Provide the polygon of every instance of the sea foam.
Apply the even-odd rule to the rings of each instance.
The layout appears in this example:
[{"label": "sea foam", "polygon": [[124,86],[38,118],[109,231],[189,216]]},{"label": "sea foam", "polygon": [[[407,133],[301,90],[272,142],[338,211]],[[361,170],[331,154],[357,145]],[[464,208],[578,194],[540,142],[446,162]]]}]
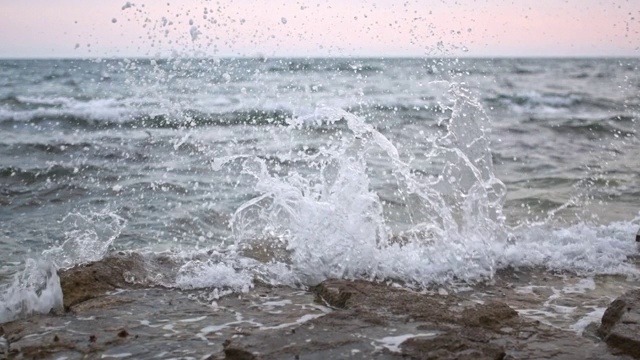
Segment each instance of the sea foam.
[{"label": "sea foam", "polygon": [[52,262],[48,261],[28,259],[22,272],[16,275],[12,284],[3,289],[0,289],[0,323],[2,323],[35,313],[48,313],[53,310],[61,309],[63,305],[63,296],[56,267]]}]

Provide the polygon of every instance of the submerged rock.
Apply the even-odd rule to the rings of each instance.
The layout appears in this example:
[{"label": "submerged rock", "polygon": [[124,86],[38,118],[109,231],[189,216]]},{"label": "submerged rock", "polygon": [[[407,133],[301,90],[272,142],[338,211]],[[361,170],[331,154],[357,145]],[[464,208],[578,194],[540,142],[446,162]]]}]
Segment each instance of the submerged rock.
[{"label": "submerged rock", "polygon": [[627,354],[640,359],[640,288],[626,293],[612,302],[603,315],[601,325],[599,329],[599,334],[603,337],[607,344],[622,353]]}]

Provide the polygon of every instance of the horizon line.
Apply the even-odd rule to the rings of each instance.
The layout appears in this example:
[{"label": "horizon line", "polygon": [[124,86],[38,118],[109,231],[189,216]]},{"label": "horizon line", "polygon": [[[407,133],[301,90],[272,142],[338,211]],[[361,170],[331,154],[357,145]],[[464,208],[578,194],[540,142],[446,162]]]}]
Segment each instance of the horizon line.
[{"label": "horizon line", "polygon": [[175,59],[258,59],[265,61],[269,60],[292,59],[365,59],[369,60],[376,59],[382,60],[389,59],[464,59],[487,60],[510,59],[578,59],[640,59],[640,55],[534,55],[477,55],[473,56],[467,55],[444,55],[440,56],[426,55],[409,55],[395,56],[373,55],[346,55],[332,56],[320,55],[308,56],[300,55],[278,56],[266,56],[258,54],[250,56],[236,55],[208,56],[197,55],[189,56],[182,56],[170,55],[156,56],[146,55],[124,56],[117,55],[111,56],[36,56],[29,57],[17,56],[0,56],[0,61],[15,60],[122,60],[126,59],[147,60],[162,59],[160,60]]}]

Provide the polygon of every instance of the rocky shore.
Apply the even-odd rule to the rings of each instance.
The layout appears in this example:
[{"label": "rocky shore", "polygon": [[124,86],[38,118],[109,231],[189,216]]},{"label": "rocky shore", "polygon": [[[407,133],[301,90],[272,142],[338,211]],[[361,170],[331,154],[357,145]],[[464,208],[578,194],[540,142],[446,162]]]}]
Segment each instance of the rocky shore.
[{"label": "rocky shore", "polygon": [[[150,287],[141,280],[149,275],[136,254],[118,254],[92,264],[80,266],[59,272],[64,296],[64,309],[48,315],[36,315],[0,325],[0,359],[102,359],[115,358],[150,359],[154,358],[205,359],[476,359],[625,359],[640,358],[640,290],[628,291],[610,304],[603,315],[596,310],[612,302],[606,297],[596,300],[578,292],[582,280],[565,275],[546,275],[542,272],[509,270],[501,272],[491,284],[483,284],[454,291],[441,288],[417,292],[392,284],[360,281],[328,280],[307,290],[257,284],[250,292],[219,297],[219,292],[210,290],[189,291],[160,287]],[[563,308],[572,308],[575,318],[566,317],[566,324],[585,324],[578,329],[552,322],[562,316],[548,316],[549,322],[535,317],[552,308],[561,313]],[[572,291],[558,291],[560,282],[576,285]]]}]

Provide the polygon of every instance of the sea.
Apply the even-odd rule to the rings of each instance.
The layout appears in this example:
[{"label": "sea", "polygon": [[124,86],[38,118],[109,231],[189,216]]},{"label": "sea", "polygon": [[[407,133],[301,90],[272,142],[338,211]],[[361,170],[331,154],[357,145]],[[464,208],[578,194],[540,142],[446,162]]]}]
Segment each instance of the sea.
[{"label": "sea", "polygon": [[448,289],[491,281],[497,272],[520,268],[576,276],[583,280],[613,274],[619,282],[639,280],[637,235],[640,224],[640,59],[636,58],[197,58],[0,60],[0,322],[51,309],[62,302],[57,270],[101,259],[115,252],[138,253],[149,259],[162,255],[174,259],[171,268],[153,270],[157,275],[144,283],[186,289],[210,288],[219,294],[250,292],[256,281],[304,289],[330,278],[384,281],[420,291],[436,286]]}]

